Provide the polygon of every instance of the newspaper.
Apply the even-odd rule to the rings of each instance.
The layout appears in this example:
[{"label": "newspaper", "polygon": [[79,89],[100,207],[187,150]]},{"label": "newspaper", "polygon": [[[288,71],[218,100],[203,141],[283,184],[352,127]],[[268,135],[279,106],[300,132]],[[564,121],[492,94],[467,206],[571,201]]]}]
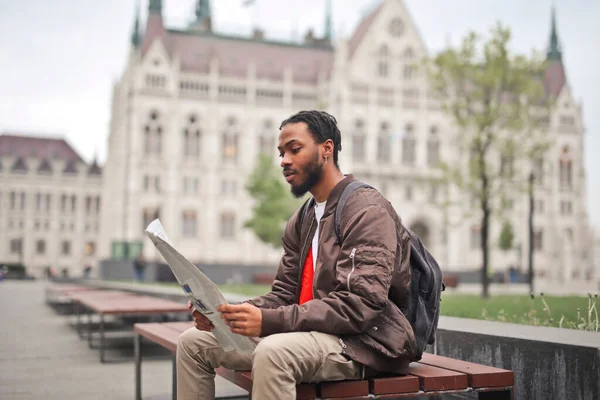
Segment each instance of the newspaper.
[{"label": "newspaper", "polygon": [[256,344],[250,338],[232,332],[216,309],[219,305],[228,303],[217,286],[193,264],[180,254],[170,243],[159,219],[154,219],[146,229],[146,233],[163,257],[171,269],[186,295],[192,303],[194,308],[209,319],[215,328],[212,332],[219,342],[224,351],[229,352],[234,350],[242,354],[252,352]]}]

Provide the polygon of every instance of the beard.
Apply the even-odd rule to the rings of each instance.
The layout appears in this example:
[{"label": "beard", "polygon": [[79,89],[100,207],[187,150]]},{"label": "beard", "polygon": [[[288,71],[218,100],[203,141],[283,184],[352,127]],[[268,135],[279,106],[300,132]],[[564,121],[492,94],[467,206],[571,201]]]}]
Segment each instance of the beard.
[{"label": "beard", "polygon": [[319,161],[319,157],[318,152],[315,152],[315,156],[313,161],[302,171],[307,177],[303,181],[296,185],[291,184],[291,192],[296,198],[300,198],[304,196],[312,187],[320,181],[323,173],[323,164]]}]

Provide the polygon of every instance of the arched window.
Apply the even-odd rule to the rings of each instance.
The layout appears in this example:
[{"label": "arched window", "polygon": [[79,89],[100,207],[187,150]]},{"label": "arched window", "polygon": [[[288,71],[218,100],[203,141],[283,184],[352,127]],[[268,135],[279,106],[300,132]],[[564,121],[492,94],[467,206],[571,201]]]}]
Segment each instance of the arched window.
[{"label": "arched window", "polygon": [[388,61],[389,51],[388,46],[384,44],[380,47],[379,52],[378,71],[378,75],[381,77],[386,77],[388,76],[389,68],[389,59]]},{"label": "arched window", "polygon": [[183,132],[184,137],[183,144],[184,147],[183,150],[184,157],[188,159],[197,159],[200,157],[201,143],[200,145],[202,133],[199,124],[199,119],[196,114],[191,114],[187,119],[186,125]]},{"label": "arched window", "polygon": [[407,47],[403,55],[404,61],[404,65],[402,71],[402,75],[403,79],[407,80],[412,80],[415,74],[415,67],[414,60],[415,56],[414,51],[411,47]]},{"label": "arched window", "polygon": [[150,112],[148,120],[143,128],[144,138],[144,153],[147,155],[160,155],[162,151],[162,125],[158,111],[154,110]]},{"label": "arched window", "polygon": [[430,235],[428,226],[423,222],[422,221],[418,221],[411,225],[410,229],[418,236],[426,247],[429,247],[430,243]]},{"label": "arched window", "polygon": [[438,131],[436,126],[431,126],[430,133],[427,144],[427,161],[428,165],[432,167],[436,167],[439,163],[440,159],[440,143],[439,138]]},{"label": "arched window", "polygon": [[259,152],[264,155],[276,155],[275,134],[273,127],[274,125],[272,119],[265,119],[262,123],[259,129]]},{"label": "arched window", "polygon": [[352,157],[354,162],[361,162],[365,161],[365,150],[366,140],[364,122],[362,119],[358,119],[355,121],[354,132],[352,138]]},{"label": "arched window", "polygon": [[570,187],[572,184],[572,159],[569,147],[565,145],[562,149],[559,161],[559,181],[561,186],[566,187]]},{"label": "arched window", "polygon": [[414,135],[414,127],[410,123],[406,125],[405,130],[404,136],[402,140],[402,163],[406,165],[414,165],[416,160],[416,139]]},{"label": "arched window", "polygon": [[235,214],[231,212],[225,212],[220,215],[220,237],[223,239],[231,239],[235,238],[236,234],[236,221]]},{"label": "arched window", "polygon": [[382,122],[380,126],[379,135],[378,133],[377,161],[381,163],[388,163],[391,161],[390,142],[390,130],[388,122]]},{"label": "arched window", "polygon": [[238,123],[236,118],[233,116],[229,116],[226,121],[226,126],[224,131],[222,134],[222,160],[225,161],[233,162],[237,161],[238,147],[238,138],[239,136],[237,131],[238,127]]}]

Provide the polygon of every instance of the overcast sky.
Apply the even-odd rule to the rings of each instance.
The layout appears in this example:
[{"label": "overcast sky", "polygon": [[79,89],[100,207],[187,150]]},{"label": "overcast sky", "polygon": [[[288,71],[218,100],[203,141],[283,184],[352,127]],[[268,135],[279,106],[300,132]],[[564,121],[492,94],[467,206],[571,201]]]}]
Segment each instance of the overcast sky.
[{"label": "overcast sky", "polygon": [[[112,83],[120,76],[127,55],[135,8],[135,0],[112,0],[92,1],[70,0],[0,0],[0,130],[65,137],[88,162],[96,153],[102,162],[105,158],[110,112],[110,96]],[[484,34],[498,19],[513,29],[513,50],[527,53],[534,48],[545,51],[549,37],[551,4],[556,4],[559,36],[561,41],[568,79],[576,98],[584,104],[586,160],[590,214],[595,225],[600,227],[600,157],[591,155],[600,153],[600,63],[600,1],[593,0],[404,0],[430,52],[439,51],[448,40],[455,43],[470,29]],[[309,27],[313,27],[318,35],[323,29],[325,0],[256,0],[256,7],[242,8],[243,0],[212,0],[213,25],[216,30],[227,33],[247,33],[255,22],[266,30],[267,37],[279,39],[300,38]],[[362,16],[379,1],[373,0],[333,0],[335,34],[348,36]],[[167,25],[181,28],[192,19],[194,0],[163,0],[163,11]],[[141,0],[144,19],[148,0]]]}]

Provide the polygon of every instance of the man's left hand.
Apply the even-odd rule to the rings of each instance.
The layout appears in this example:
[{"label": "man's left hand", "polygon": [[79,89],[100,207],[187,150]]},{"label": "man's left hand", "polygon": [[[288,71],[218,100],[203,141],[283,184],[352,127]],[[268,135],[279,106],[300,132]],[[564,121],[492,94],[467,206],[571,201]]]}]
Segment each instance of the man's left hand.
[{"label": "man's left hand", "polygon": [[260,309],[248,303],[233,305],[235,304],[229,304],[221,305],[216,309],[221,313],[221,317],[226,320],[232,331],[232,332],[249,337],[257,337],[261,335],[262,319],[262,313]]}]

